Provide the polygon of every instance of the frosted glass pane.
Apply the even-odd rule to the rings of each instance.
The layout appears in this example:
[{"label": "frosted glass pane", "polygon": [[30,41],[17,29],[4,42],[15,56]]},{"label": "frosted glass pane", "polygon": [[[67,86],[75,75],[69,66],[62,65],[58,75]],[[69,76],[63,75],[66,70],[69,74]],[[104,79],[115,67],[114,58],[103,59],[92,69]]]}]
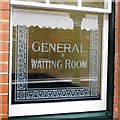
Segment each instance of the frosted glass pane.
[{"label": "frosted glass pane", "polygon": [[[28,15],[28,10],[27,15],[32,17],[26,17],[26,10],[20,10],[20,9],[16,12],[14,9],[13,21],[17,21],[17,17],[22,21],[21,24],[18,20],[18,24],[13,24],[12,55],[12,103],[15,104],[30,102],[30,103],[39,102],[53,101],[76,100],[101,99],[101,72],[102,50],[103,18],[103,14],[97,14],[83,12],[79,12],[79,14],[74,11],[70,13],[65,11],[59,11],[39,10],[37,11],[31,10],[31,14]],[[70,25],[68,23],[69,19],[73,27],[65,27]],[[46,14],[54,16],[46,19]],[[36,21],[35,21],[34,17],[37,17]],[[40,24],[35,24],[34,21]],[[32,14],[36,12],[36,15]],[[19,16],[21,13],[22,17]],[[25,13],[25,16],[22,14]]]}]

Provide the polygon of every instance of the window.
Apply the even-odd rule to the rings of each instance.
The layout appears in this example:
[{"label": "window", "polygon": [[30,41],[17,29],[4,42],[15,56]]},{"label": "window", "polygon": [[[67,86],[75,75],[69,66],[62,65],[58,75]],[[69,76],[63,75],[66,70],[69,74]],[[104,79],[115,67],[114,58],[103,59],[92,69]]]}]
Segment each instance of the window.
[{"label": "window", "polygon": [[75,10],[88,11],[97,12],[110,13],[111,11],[111,4],[112,0],[90,0],[92,1],[88,0],[33,0],[35,1],[31,0],[13,0],[10,2],[14,5],[17,5],[32,6],[38,7],[49,8],[61,9],[66,10],[64,9],[71,10]]},{"label": "window", "polygon": [[[101,13],[95,12],[85,12],[73,10],[53,9],[49,9],[44,9],[40,7],[35,7],[26,6],[25,4],[33,3],[29,0],[26,2],[16,0],[14,5],[13,3],[11,18],[12,19],[11,26],[11,59],[10,88],[10,107],[9,116],[36,115],[52,114],[65,113],[77,112],[98,111],[106,110],[107,78],[107,58],[108,50],[107,52],[108,40],[108,14]],[[43,5],[48,3],[53,5],[57,4],[61,6],[64,4],[66,6],[77,6],[79,1],[75,0],[71,2],[50,0],[46,1],[42,0],[37,0],[33,2],[38,2]],[[93,7],[95,6],[103,8],[104,4],[98,6],[95,4],[87,3],[83,2],[83,7]],[[24,5],[20,7],[16,5],[21,2]],[[35,109],[31,109],[34,107]]]}]

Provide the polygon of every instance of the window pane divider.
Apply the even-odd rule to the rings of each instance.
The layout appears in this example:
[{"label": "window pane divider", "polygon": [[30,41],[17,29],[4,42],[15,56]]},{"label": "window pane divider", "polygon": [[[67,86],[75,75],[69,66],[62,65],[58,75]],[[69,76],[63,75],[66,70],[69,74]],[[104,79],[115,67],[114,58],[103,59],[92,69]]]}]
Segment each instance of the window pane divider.
[{"label": "window pane divider", "polygon": [[50,4],[50,0],[46,0],[46,4]]},{"label": "window pane divider", "polygon": [[112,0],[109,0],[108,5],[108,10],[111,14],[112,10]]},{"label": "window pane divider", "polygon": [[78,6],[80,9],[82,5],[82,1],[81,0],[77,0]]}]

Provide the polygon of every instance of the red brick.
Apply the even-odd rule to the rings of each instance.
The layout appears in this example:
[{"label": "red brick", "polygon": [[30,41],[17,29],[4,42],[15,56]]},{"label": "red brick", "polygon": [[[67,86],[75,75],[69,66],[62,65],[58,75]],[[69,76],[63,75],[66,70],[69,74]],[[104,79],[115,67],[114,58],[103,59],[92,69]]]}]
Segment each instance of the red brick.
[{"label": "red brick", "polygon": [[8,72],[8,64],[0,64],[0,72]]},{"label": "red brick", "polygon": [[115,40],[115,45],[120,45],[120,37],[116,37]]},{"label": "red brick", "polygon": [[120,22],[118,21],[116,21],[115,24],[115,28],[119,28],[120,26]]},{"label": "red brick", "polygon": [[9,41],[9,32],[1,32],[0,35],[1,41]]},{"label": "red brick", "polygon": [[8,52],[9,50],[9,43],[7,42],[2,42],[4,43],[0,43],[0,51],[4,51]]},{"label": "red brick", "polygon": [[5,10],[5,11],[0,10],[0,20],[9,20],[10,14],[10,12]]},{"label": "red brick", "polygon": [[114,74],[114,78],[116,79],[120,79],[120,71],[115,71]]},{"label": "red brick", "polygon": [[0,2],[0,9],[5,10],[9,10],[10,9],[10,5],[9,1],[4,1]]},{"label": "red brick", "polygon": [[120,53],[120,46],[116,45],[115,48],[115,53]]},{"label": "red brick", "polygon": [[0,83],[8,83],[8,74],[0,74]]},{"label": "red brick", "polygon": [[118,120],[120,119],[120,114],[118,114]]},{"label": "red brick", "polygon": [[114,90],[114,94],[115,96],[119,96],[118,90],[119,91],[118,87],[115,87]]},{"label": "red brick", "polygon": [[118,113],[118,106],[116,105],[114,105],[114,112]]},{"label": "red brick", "polygon": [[2,114],[2,105],[0,103],[0,114]]},{"label": "red brick", "polygon": [[2,20],[9,20],[10,14],[10,12],[8,11],[2,11]]},{"label": "red brick", "polygon": [[[114,67],[115,65],[114,69],[115,67],[115,71],[119,71],[120,69],[120,64],[115,64]],[[114,60],[117,62],[120,62],[118,61]]]},{"label": "red brick", "polygon": [[3,109],[0,109],[0,114],[8,114],[8,104],[4,104],[0,105],[0,107]]},{"label": "red brick", "polygon": [[117,87],[118,87],[118,81],[119,81],[116,77],[114,80],[114,86]]},{"label": "red brick", "polygon": [[118,11],[120,10],[120,4],[116,3],[116,8],[115,6],[117,12]]},{"label": "red brick", "polygon": [[0,53],[0,62],[8,62],[8,53]]},{"label": "red brick", "polygon": [[120,37],[120,29],[118,28],[116,28],[115,33],[115,35],[117,38]]},{"label": "red brick", "polygon": [[113,117],[114,118],[116,118],[117,120],[118,116],[118,113],[114,112]]},{"label": "red brick", "polygon": [[115,87],[119,87],[120,85],[120,79],[116,78],[114,80],[114,85]]},{"label": "red brick", "polygon": [[120,0],[115,0],[116,4],[117,2],[117,5]]},{"label": "red brick", "polygon": [[0,89],[1,87],[0,93],[8,93],[8,85],[6,84],[7,85],[3,84],[0,84]]},{"label": "red brick", "polygon": [[0,95],[0,103],[4,104],[8,104],[8,95]]},{"label": "red brick", "polygon": [[[115,13],[115,20],[118,19],[119,19],[120,13],[120,11],[118,10],[116,10]],[[118,5],[115,7],[118,9],[120,6]]]},{"label": "red brick", "polygon": [[2,111],[3,114],[8,114],[8,104],[3,104]]},{"label": "red brick", "polygon": [[119,20],[120,16],[120,11],[118,15],[116,14],[115,27],[116,29],[120,29],[120,18]]},{"label": "red brick", "polygon": [[9,31],[10,27],[9,22],[1,22],[0,25],[0,30],[4,30]]},{"label": "red brick", "polygon": [[8,120],[8,115],[0,115],[0,120]]},{"label": "red brick", "polygon": [[114,104],[119,104],[119,100],[117,96],[114,96]]}]

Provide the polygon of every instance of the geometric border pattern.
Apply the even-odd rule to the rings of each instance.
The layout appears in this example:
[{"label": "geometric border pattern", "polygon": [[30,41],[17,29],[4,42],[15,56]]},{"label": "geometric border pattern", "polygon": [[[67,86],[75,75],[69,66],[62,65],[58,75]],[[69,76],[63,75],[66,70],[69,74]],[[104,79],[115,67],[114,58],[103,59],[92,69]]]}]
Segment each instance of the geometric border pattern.
[{"label": "geometric border pattern", "polygon": [[41,101],[50,100],[54,100],[58,99],[59,100],[68,98],[67,99],[77,98],[84,97],[89,97],[90,95],[90,88],[86,88],[88,87],[84,88],[64,88],[60,89],[62,88],[58,89],[59,88],[55,89],[46,89],[48,88],[44,89],[34,90],[22,91],[18,91],[17,94],[17,100],[22,101]]},{"label": "geometric border pattern", "polygon": [[98,30],[93,31],[92,29],[90,32],[90,55],[89,59],[90,57],[89,64],[89,76],[92,80],[93,79],[90,83],[91,96],[97,96],[98,94],[98,82],[99,68],[99,35]]},{"label": "geometric border pattern", "polygon": [[[17,37],[18,35],[17,42],[17,58],[16,60],[17,64],[17,68],[15,76],[16,80],[15,78],[16,85],[15,83],[15,102],[21,102],[31,101],[29,102],[36,101],[40,101],[57,100],[61,100],[74,99],[78,98],[80,99],[84,99],[86,97],[96,96],[97,98],[97,94],[93,94],[94,87],[96,91],[96,87],[97,86],[93,86],[97,83],[95,81],[95,84],[92,82],[91,86],[85,87],[71,87],[53,88],[35,89],[29,89],[27,86],[28,81],[27,70],[28,66],[27,65],[27,41],[28,43],[27,36],[27,27],[25,26],[17,26]],[[92,88],[92,92],[91,90]],[[96,93],[98,92],[94,92]]]},{"label": "geometric border pattern", "polygon": [[18,35],[17,45],[18,49],[17,47],[17,76],[16,74],[17,80],[17,90],[25,90],[26,86],[26,83],[25,85],[27,78],[26,74],[27,76],[27,31],[26,26],[18,26],[17,29],[18,27],[17,33],[18,31],[17,37]]},{"label": "geometric border pattern", "polygon": [[[17,50],[16,63],[17,67],[16,65],[16,70],[15,79],[16,77],[15,82],[15,94],[16,92],[15,96],[15,100],[17,100],[17,97],[19,90],[25,90],[21,92],[21,97],[23,92],[24,93],[26,89],[27,81],[26,82],[27,78],[27,27],[25,26],[19,26],[18,24],[17,29]],[[25,99],[24,96],[23,99]]]}]

